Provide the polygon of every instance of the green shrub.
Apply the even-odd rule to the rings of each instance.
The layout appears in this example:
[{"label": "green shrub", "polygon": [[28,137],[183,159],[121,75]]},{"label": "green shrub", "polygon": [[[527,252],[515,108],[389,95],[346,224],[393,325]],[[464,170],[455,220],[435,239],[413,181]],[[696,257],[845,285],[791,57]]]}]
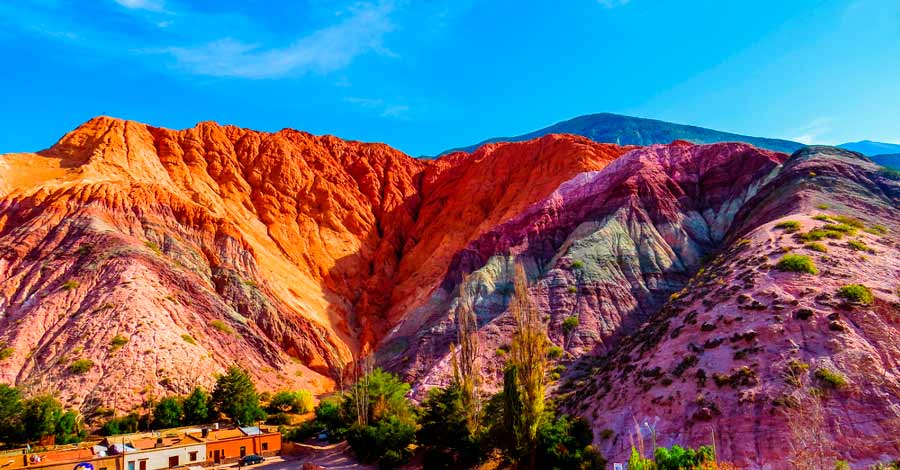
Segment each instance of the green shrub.
[{"label": "green shrub", "polygon": [[196,345],[197,344],[195,340],[191,335],[187,334],[182,334],[181,337],[184,341],[192,345]]},{"label": "green shrub", "polygon": [[656,448],[654,454],[657,470],[674,470],[697,469],[706,464],[714,462],[715,456],[712,447],[708,446],[702,446],[696,450],[689,448],[683,448],[677,445],[673,445],[670,450],[663,447]]},{"label": "green shrub", "polygon": [[849,240],[848,245],[850,249],[855,251],[874,252],[874,250],[863,242],[859,240]]},{"label": "green shrub", "polygon": [[74,361],[70,363],[67,369],[71,373],[78,375],[82,375],[86,373],[93,368],[94,364],[90,359],[83,358]]},{"label": "green shrub", "polygon": [[571,262],[571,267],[575,269],[580,269],[584,267],[584,263],[583,262],[579,260],[576,260]]},{"label": "green shrub", "polygon": [[876,224],[869,227],[865,229],[866,232],[871,233],[877,235],[884,235],[888,233],[888,230],[886,226]]},{"label": "green shrub", "polygon": [[857,218],[848,216],[834,215],[830,217],[836,221],[842,224],[852,227],[856,229],[861,229],[865,227],[865,223],[861,220]]},{"label": "green shrub", "polygon": [[793,233],[797,231],[801,228],[801,224],[798,221],[788,220],[775,225],[774,228],[779,229],[783,229],[787,233]]},{"label": "green shrub", "polygon": [[214,320],[210,322],[210,326],[219,331],[228,334],[233,334],[234,330],[224,322],[220,320]]},{"label": "green shrub", "polygon": [[362,462],[371,463],[378,463],[380,469],[393,469],[403,464],[412,454],[409,447],[414,441],[416,428],[414,423],[405,422],[396,416],[389,416],[376,424],[363,426],[355,425],[350,428],[347,435],[347,440],[351,447]]},{"label": "green shrub", "polygon": [[100,434],[104,436],[110,436],[129,433],[133,433],[138,431],[139,421],[139,416],[135,413],[131,413],[122,417],[114,417],[107,421],[100,429]]},{"label": "green shrub", "polygon": [[820,228],[826,232],[831,231],[852,235],[856,233],[857,229],[856,227],[843,223],[838,223],[836,224],[826,224]]},{"label": "green shrub", "polygon": [[781,271],[806,273],[813,274],[817,274],[818,270],[809,256],[792,254],[787,254],[776,264],[776,268]]},{"label": "green shrub", "polygon": [[811,217],[815,220],[827,222],[831,221],[831,218],[828,216],[824,214],[819,214],[813,217]]},{"label": "green shrub", "polygon": [[567,288],[567,292],[570,293],[577,293],[578,290],[576,286],[568,286]]},{"label": "green shrub", "polygon": [[284,425],[288,425],[292,424],[291,416],[286,413],[280,412],[279,413],[271,414],[266,418],[266,424],[279,426]]},{"label": "green shrub", "polygon": [[61,289],[68,291],[68,290],[72,290],[77,288],[81,285],[78,281],[74,280],[69,280],[62,284]]},{"label": "green shrub", "polygon": [[577,315],[573,315],[565,318],[562,324],[562,328],[563,332],[567,335],[574,331],[579,325],[579,319]]},{"label": "green shrub", "polygon": [[870,289],[863,285],[859,284],[850,284],[841,287],[838,291],[838,296],[845,299],[850,302],[857,303],[863,305],[871,305],[874,301],[874,296]]},{"label": "green shrub", "polygon": [[832,388],[840,388],[847,385],[847,381],[841,373],[830,369],[826,367],[823,367],[816,370],[814,375],[818,379],[826,386]]},{"label": "green shrub", "polygon": [[499,357],[503,357],[506,356],[507,352],[507,350],[501,347],[495,350],[495,355]]},{"label": "green shrub", "polygon": [[842,232],[833,230],[826,230],[821,228],[817,228],[810,231],[800,235],[800,239],[807,242],[810,241],[819,241],[825,238],[834,239],[839,239],[843,238],[844,234]]},{"label": "green shrub", "polygon": [[7,359],[14,354],[14,349],[7,346],[5,342],[0,342],[0,361]]},{"label": "green shrub", "polygon": [[818,204],[816,207],[821,210],[825,210],[829,209],[830,206],[826,204]]},{"label": "green shrub", "polygon": [[311,393],[305,390],[290,391],[284,390],[276,393],[269,402],[268,407],[270,412],[275,413],[284,413],[289,412],[302,414],[313,410],[313,398]]},{"label": "green shrub", "polygon": [[550,347],[549,347],[547,351],[547,356],[551,359],[558,359],[562,357],[564,353],[564,350],[560,347],[555,345]]},{"label": "green shrub", "polygon": [[121,335],[116,334],[112,339],[110,343],[110,350],[115,351],[121,348],[130,341],[129,339]]},{"label": "green shrub", "polygon": [[824,253],[828,251],[826,246],[820,243],[816,242],[809,242],[804,245],[805,247],[806,248],[813,251],[822,252]]}]

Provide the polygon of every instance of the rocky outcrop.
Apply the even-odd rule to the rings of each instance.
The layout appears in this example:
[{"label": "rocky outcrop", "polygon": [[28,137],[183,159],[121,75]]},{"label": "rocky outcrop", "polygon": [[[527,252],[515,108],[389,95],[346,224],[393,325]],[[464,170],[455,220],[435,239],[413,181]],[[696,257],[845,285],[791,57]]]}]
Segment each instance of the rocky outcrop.
[{"label": "rocky outcrop", "polygon": [[[765,186],[742,207],[715,254],[650,320],[606,354],[583,357],[561,391],[570,412],[590,417],[596,425],[598,448],[614,461],[625,461],[632,442],[653,427],[658,444],[709,444],[715,436],[719,456],[746,468],[783,469],[803,447],[802,438],[813,435],[826,445],[830,459],[845,459],[861,466],[896,456],[896,432],[900,427],[900,350],[895,343],[900,331],[897,285],[900,281],[896,207],[900,201],[900,184],[887,178],[875,165],[856,154],[831,148],[811,148],[794,154]],[[817,274],[785,272],[776,267],[785,254],[807,256],[815,263]],[[842,286],[863,284],[875,295],[872,304],[853,302],[839,295]],[[805,235],[818,229],[823,235],[816,246],[808,243],[818,235]]]}]

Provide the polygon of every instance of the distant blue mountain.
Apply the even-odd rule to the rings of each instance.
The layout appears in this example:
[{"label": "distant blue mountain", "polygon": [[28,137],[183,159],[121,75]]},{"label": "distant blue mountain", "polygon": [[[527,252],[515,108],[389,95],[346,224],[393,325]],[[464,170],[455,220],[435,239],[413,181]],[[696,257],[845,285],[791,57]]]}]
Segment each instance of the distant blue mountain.
[{"label": "distant blue mountain", "polygon": [[889,154],[875,155],[868,157],[873,161],[878,164],[885,167],[900,171],[900,153],[896,154]]},{"label": "distant blue mountain", "polygon": [[863,141],[847,143],[838,145],[838,147],[864,154],[865,156],[870,156],[896,154],[900,154],[900,144],[896,144],[870,141],[868,140],[863,140]]},{"label": "distant blue mountain", "polygon": [[788,153],[792,153],[805,145],[785,140],[748,136],[730,133],[694,126],[677,124],[656,120],[605,113],[600,113],[581,116],[529,133],[513,137],[499,137],[489,139],[477,144],[445,151],[442,154],[458,151],[472,152],[484,144],[496,142],[512,142],[523,141],[554,133],[563,133],[581,135],[597,142],[625,145],[637,145],[666,144],[676,140],[684,140],[700,144],[722,142],[745,142],[761,148]]}]

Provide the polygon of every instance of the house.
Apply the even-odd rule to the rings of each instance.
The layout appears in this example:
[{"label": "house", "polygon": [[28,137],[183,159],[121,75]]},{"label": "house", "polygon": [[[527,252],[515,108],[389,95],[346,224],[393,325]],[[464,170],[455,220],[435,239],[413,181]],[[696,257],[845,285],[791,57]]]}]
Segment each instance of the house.
[{"label": "house", "polygon": [[75,446],[77,447],[59,448],[46,451],[29,453],[24,449],[14,452],[8,452],[0,455],[0,470],[14,470],[26,468],[36,470],[73,470],[85,463],[90,464],[94,470],[123,470],[120,464],[120,459],[116,456],[97,456],[90,447]]},{"label": "house", "polygon": [[243,456],[254,454],[266,456],[278,455],[281,451],[282,443],[280,433],[273,429],[265,429],[257,427],[245,427],[232,429],[205,429],[199,433],[189,435],[205,443],[206,449],[206,465],[213,465],[236,462]]},{"label": "house", "polygon": [[203,442],[186,434],[173,437],[141,438],[129,442],[122,457],[124,461],[123,470],[159,470],[183,466],[194,466],[203,465],[206,460],[206,447]]}]

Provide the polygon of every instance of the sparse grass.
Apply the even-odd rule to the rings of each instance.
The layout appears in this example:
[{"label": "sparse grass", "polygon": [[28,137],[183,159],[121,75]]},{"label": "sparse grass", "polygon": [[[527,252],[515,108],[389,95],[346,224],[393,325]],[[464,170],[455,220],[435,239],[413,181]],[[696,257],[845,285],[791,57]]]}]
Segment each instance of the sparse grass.
[{"label": "sparse grass", "polygon": [[859,284],[849,284],[841,287],[838,291],[838,296],[850,302],[851,302],[863,305],[871,305],[874,301],[874,296],[871,290],[866,286]]},{"label": "sparse grass", "polygon": [[801,225],[798,221],[788,220],[775,225],[774,228],[783,230],[787,233],[792,233],[796,232],[801,229]]},{"label": "sparse grass", "polygon": [[865,228],[865,223],[861,220],[857,218],[848,216],[838,215],[832,215],[831,218],[839,223],[847,225],[857,229]]},{"label": "sparse grass", "polygon": [[195,340],[191,335],[187,334],[182,334],[181,337],[184,341],[192,345],[196,345],[197,344]]},{"label": "sparse grass", "polygon": [[862,241],[858,240],[849,240],[848,243],[849,248],[855,251],[862,251],[872,253],[874,253],[875,250],[870,247]]},{"label": "sparse grass", "polygon": [[883,235],[887,234],[889,230],[885,226],[881,225],[875,224],[863,230],[865,231],[872,234],[879,235]]},{"label": "sparse grass", "polygon": [[242,282],[244,285],[253,288],[258,288],[258,283],[255,282],[255,281],[248,279],[243,279]]},{"label": "sparse grass", "polygon": [[568,286],[567,288],[567,292],[570,293],[577,293],[578,290],[576,286]]},{"label": "sparse grass", "polygon": [[116,334],[112,339],[110,343],[110,351],[112,352],[117,350],[121,348],[130,341],[127,337]]},{"label": "sparse grass", "polygon": [[73,374],[78,375],[82,375],[88,372],[94,366],[94,362],[89,359],[83,358],[74,361],[67,366],[68,371]]},{"label": "sparse grass", "polygon": [[93,250],[93,246],[90,244],[83,244],[76,250],[76,254],[80,256],[87,255],[91,254]]},{"label": "sparse grass", "polygon": [[574,260],[576,261],[572,261],[571,266],[574,269],[581,269],[584,267],[584,263],[583,262],[579,260]]},{"label": "sparse grass", "polygon": [[499,357],[503,357],[507,355],[507,350],[501,347],[502,348],[497,348],[495,351],[495,355]]},{"label": "sparse grass", "polygon": [[805,242],[810,241],[819,241],[825,238],[835,239],[839,239],[843,238],[844,234],[842,232],[833,230],[826,230],[822,228],[816,228],[800,235],[800,239]]},{"label": "sparse grass", "polygon": [[228,334],[233,334],[234,330],[224,322],[220,320],[214,320],[210,322],[210,326],[219,331]]},{"label": "sparse grass", "polygon": [[145,241],[145,246],[158,255],[162,255],[163,253],[160,247],[155,243],[151,241]]},{"label": "sparse grass", "polygon": [[816,370],[814,376],[821,381],[824,386],[835,389],[845,387],[847,384],[846,378],[839,372],[825,367],[823,367]]},{"label": "sparse grass", "polygon": [[826,222],[830,222],[831,218],[828,216],[824,214],[819,214],[811,218],[815,219],[814,220]]},{"label": "sparse grass", "polygon": [[856,233],[857,227],[852,226],[844,223],[837,223],[835,224],[827,224],[821,227],[822,230],[829,231],[833,231],[840,232],[846,234],[852,235]]},{"label": "sparse grass", "polygon": [[826,204],[820,204],[815,207],[820,210],[825,210],[829,209],[830,206]]},{"label": "sparse grass", "polygon": [[77,281],[73,280],[69,280],[62,284],[61,289],[67,291],[75,289],[79,287],[80,283]]},{"label": "sparse grass", "polygon": [[3,343],[0,343],[0,361],[2,361],[9,358],[10,357],[14,354],[14,349],[10,347],[7,346],[5,342],[1,342]]},{"label": "sparse grass", "polygon": [[826,246],[820,243],[816,242],[809,242],[804,245],[807,249],[818,252],[826,253],[828,251]]},{"label": "sparse grass", "polygon": [[817,274],[818,270],[812,260],[809,256],[793,254],[787,254],[776,264],[776,268],[781,271],[790,272],[796,272],[813,274]]}]

